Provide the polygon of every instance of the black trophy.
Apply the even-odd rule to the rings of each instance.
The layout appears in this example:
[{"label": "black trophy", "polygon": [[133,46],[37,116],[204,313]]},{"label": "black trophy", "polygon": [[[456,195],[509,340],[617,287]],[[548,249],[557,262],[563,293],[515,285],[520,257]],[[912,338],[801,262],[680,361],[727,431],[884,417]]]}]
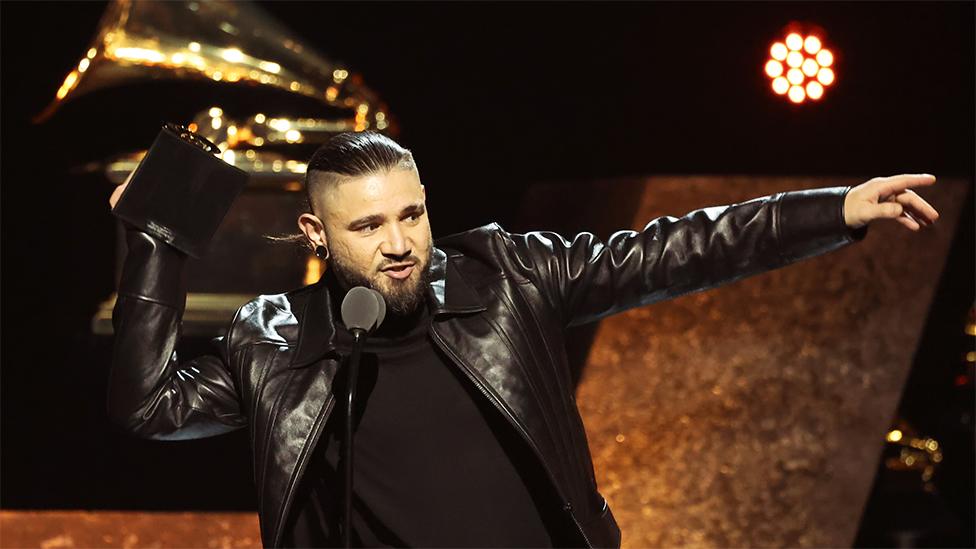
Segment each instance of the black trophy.
[{"label": "black trophy", "polygon": [[218,155],[221,151],[210,141],[180,125],[165,124],[141,162],[135,170],[112,212],[126,222],[164,241],[192,257],[199,258],[206,254],[207,247],[228,210],[247,182],[248,176],[246,172],[225,162]]}]

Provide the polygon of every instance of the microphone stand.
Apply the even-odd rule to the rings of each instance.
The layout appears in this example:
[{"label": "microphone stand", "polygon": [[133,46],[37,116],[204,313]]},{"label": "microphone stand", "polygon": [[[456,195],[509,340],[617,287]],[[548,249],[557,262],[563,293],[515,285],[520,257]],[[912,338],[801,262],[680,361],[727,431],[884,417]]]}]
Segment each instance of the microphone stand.
[{"label": "microphone stand", "polygon": [[345,548],[351,547],[353,487],[353,466],[354,406],[360,359],[363,345],[369,330],[378,328],[385,316],[386,306],[384,298],[378,291],[360,285],[349,290],[343,300],[341,310],[343,321],[354,338],[352,352],[348,360],[347,393],[345,428],[342,444],[342,455],[344,475],[344,485],[343,540]]},{"label": "microphone stand", "polygon": [[349,358],[347,368],[347,394],[345,424],[343,443],[344,481],[344,498],[343,539],[344,547],[351,548],[351,519],[353,484],[353,446],[355,389],[357,385],[361,352],[366,333],[364,329],[357,329],[351,330],[354,339],[352,352]]}]

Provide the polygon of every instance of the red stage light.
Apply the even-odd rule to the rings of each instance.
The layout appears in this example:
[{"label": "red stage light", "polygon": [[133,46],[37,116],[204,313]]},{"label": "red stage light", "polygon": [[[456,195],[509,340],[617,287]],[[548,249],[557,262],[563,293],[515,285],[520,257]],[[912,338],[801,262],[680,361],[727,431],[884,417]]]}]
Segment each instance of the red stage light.
[{"label": "red stage light", "polygon": [[821,36],[811,33],[806,34],[799,32],[794,28],[781,40],[773,42],[769,49],[769,56],[764,65],[764,72],[771,80],[771,88],[776,95],[784,96],[794,103],[802,103],[805,99],[818,100],[824,96],[826,88],[832,85],[837,77],[834,69],[829,68],[834,62],[833,52],[824,46]]}]

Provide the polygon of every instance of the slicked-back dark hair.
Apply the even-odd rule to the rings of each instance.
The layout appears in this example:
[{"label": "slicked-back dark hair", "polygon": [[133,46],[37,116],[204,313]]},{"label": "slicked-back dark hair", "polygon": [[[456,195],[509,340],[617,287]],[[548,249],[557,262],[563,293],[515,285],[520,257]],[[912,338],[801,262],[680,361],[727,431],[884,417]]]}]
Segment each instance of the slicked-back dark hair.
[{"label": "slicked-back dark hair", "polygon": [[347,132],[336,135],[316,150],[308,162],[305,180],[305,192],[309,207],[315,214],[313,197],[319,194],[324,187],[346,177],[360,177],[400,169],[416,169],[412,153],[387,136],[374,132]]},{"label": "slicked-back dark hair", "polygon": [[[309,175],[315,171],[336,173],[345,176],[356,177],[393,169],[414,167],[412,153],[387,136],[374,132],[365,131],[340,133],[318,148],[309,160],[306,175],[306,187],[309,180]],[[404,161],[409,161],[409,165],[403,165]]]},{"label": "slicked-back dark hair", "polygon": [[[334,136],[316,150],[308,161],[304,183],[306,205],[306,209],[321,219],[320,212],[316,212],[313,197],[321,194],[326,187],[347,178],[359,177],[401,169],[417,169],[412,153],[387,136],[372,131],[340,133]],[[278,236],[265,235],[269,240],[300,243],[311,249],[303,232],[288,235]]]}]

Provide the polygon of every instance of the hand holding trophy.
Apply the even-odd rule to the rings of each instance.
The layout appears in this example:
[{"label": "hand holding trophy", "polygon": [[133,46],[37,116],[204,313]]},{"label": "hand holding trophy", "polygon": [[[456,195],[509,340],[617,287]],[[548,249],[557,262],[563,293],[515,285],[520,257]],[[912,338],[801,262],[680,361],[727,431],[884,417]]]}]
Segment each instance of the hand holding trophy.
[{"label": "hand holding trophy", "polygon": [[206,139],[177,124],[166,124],[139,165],[124,182],[114,190],[109,200],[113,213],[129,225],[161,239],[188,255],[199,258],[206,253],[206,248],[234,200],[247,182],[247,173],[225,162],[218,155],[221,151]]},{"label": "hand holding trophy", "polygon": [[119,199],[124,192],[132,177],[135,171],[129,173],[129,175],[124,182],[116,187],[113,191],[109,199],[110,208],[114,209]]}]

